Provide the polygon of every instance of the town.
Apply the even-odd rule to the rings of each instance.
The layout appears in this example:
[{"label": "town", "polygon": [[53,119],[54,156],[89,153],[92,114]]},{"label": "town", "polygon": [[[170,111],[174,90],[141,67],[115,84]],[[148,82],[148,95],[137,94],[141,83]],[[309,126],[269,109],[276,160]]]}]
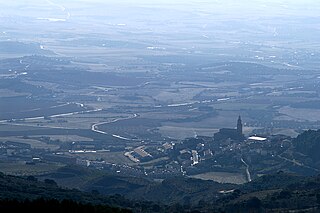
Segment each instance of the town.
[{"label": "town", "polygon": [[[111,146],[106,146],[99,142],[91,141],[83,141],[64,143],[62,147],[57,140],[53,140],[49,137],[40,137],[37,139],[51,145],[57,145],[60,147],[55,151],[32,148],[30,145],[22,142],[8,141],[1,142],[0,151],[1,162],[23,162],[30,166],[34,166],[46,164],[80,165],[84,167],[89,167],[110,172],[116,174],[121,175],[141,177],[155,179],[164,179],[169,177],[182,176],[186,176],[208,180],[212,180],[224,183],[234,183],[238,184],[249,182],[254,178],[281,170],[302,171],[310,173],[317,172],[317,169],[310,168],[298,163],[292,163],[294,160],[290,154],[292,146],[292,138],[284,135],[257,135],[245,136],[242,131],[243,127],[240,115],[234,129],[230,128],[222,128],[211,137],[205,136],[197,136],[180,140],[171,140],[154,145],[147,144],[134,147],[124,147],[124,150],[119,150]],[[128,159],[128,163],[121,163],[109,162],[99,156],[104,156],[116,151],[120,151],[124,157]],[[31,137],[24,137],[24,140],[31,140]]]}]

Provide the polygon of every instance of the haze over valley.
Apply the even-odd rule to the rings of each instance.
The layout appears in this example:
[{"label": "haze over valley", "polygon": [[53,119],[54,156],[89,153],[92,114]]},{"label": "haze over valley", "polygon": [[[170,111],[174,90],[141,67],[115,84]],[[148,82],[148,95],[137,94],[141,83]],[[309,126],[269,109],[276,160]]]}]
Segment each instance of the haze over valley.
[{"label": "haze over valley", "polygon": [[[114,1],[86,0],[0,1],[0,171],[7,175],[33,176],[41,180],[53,180],[61,186],[86,191],[93,191],[105,195],[121,194],[128,199],[138,199],[173,204],[177,203],[194,206],[200,211],[206,211],[209,205],[201,205],[202,201],[225,199],[219,207],[224,208],[229,200],[224,197],[240,187],[243,193],[252,193],[250,182],[261,181],[260,177],[282,172],[298,175],[318,175],[320,168],[320,160],[315,151],[319,148],[317,141],[320,125],[320,46],[319,15],[320,3],[314,1],[264,0],[227,1],[192,0],[187,2],[178,0],[136,1],[126,0]],[[179,195],[167,191],[167,185],[177,185],[187,182],[198,191],[193,197],[187,189]],[[258,198],[268,210],[269,195],[280,191],[273,191]],[[235,205],[239,200],[232,201],[227,205]]]}]

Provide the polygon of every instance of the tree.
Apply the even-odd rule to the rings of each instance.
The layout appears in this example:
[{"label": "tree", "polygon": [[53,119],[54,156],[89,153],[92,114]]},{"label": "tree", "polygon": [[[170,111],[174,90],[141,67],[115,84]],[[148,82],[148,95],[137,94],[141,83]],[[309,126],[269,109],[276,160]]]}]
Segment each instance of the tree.
[{"label": "tree", "polygon": [[50,179],[46,179],[43,181],[47,184],[53,185],[57,186],[57,184],[54,180]]},{"label": "tree", "polygon": [[318,194],[316,195],[317,203],[319,206],[320,204],[320,194]]},{"label": "tree", "polygon": [[249,199],[246,204],[246,208],[251,209],[255,209],[257,210],[261,208],[262,207],[262,203],[260,199],[256,197],[253,197]]}]

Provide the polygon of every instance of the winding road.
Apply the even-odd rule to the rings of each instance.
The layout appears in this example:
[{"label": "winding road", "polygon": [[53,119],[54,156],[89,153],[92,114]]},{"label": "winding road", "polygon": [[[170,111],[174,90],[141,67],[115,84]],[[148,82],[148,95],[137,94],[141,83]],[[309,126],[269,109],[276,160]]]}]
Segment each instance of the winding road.
[{"label": "winding road", "polygon": [[[118,135],[99,130],[99,126],[101,125],[113,123],[120,121],[125,120],[133,119],[139,116],[138,114],[132,114],[134,115],[125,118],[121,118],[115,119],[111,121],[92,124],[91,129],[93,131],[97,133],[106,135],[110,135],[115,138],[128,141],[139,141],[141,140],[137,139],[128,138]],[[12,122],[21,120],[25,121],[29,121],[36,120],[45,119],[46,116],[37,116],[35,117],[29,117],[18,119],[10,119],[0,120],[0,123],[14,126],[18,126],[39,127],[43,128],[62,129],[68,129],[67,127],[63,127],[47,126],[48,125],[41,126],[29,124],[21,123],[14,123]],[[73,112],[56,114],[48,116],[50,118],[55,118],[59,117],[70,116],[79,114],[97,112],[102,111],[102,109],[93,109],[91,110],[79,111]],[[50,107],[50,108],[54,108],[64,106],[73,103],[65,103],[67,104],[62,104]],[[75,103],[79,105],[84,106],[84,105],[80,103]]]},{"label": "winding road", "polygon": [[244,158],[241,158],[241,162],[246,166],[246,169],[247,181],[250,182],[252,181],[251,176],[249,169],[249,165],[242,159]]},{"label": "winding road", "polygon": [[102,125],[107,124],[114,123],[118,121],[133,119],[139,116],[138,114],[132,114],[134,115],[126,118],[120,118],[110,121],[106,122],[102,122],[94,124],[91,126],[91,130],[98,133],[107,135],[111,135],[116,138],[129,141],[137,141],[137,139],[132,139],[124,137],[119,135],[107,133],[107,132],[99,130],[99,126]]},{"label": "winding road", "polygon": [[[18,126],[23,126],[36,127],[40,127],[37,125],[22,124],[16,123],[12,123],[12,121],[17,121],[22,120],[27,121],[43,119],[46,117],[44,116],[37,116],[35,117],[29,117],[18,119],[10,119],[0,120],[0,123],[6,123],[7,125]],[[56,114],[48,116],[49,118],[53,118],[60,117],[69,116],[86,113],[90,113],[95,112],[102,111],[102,109],[93,109],[94,110],[75,111],[77,112],[64,113]],[[66,129],[68,128],[62,127],[44,126],[40,126],[43,127],[55,129]],[[53,108],[63,106],[69,104],[73,104],[71,103],[66,103],[68,104],[63,104],[50,107],[51,108]],[[75,103],[78,104],[80,103]]]}]

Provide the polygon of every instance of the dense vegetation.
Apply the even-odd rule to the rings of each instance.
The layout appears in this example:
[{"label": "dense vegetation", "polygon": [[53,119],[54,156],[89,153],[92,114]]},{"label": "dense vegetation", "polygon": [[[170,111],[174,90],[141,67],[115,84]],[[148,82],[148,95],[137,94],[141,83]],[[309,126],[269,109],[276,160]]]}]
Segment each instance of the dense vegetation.
[{"label": "dense vegetation", "polygon": [[319,153],[320,147],[320,130],[309,130],[307,131],[306,131],[301,134],[293,141],[297,151],[298,151],[306,155],[311,158],[314,163],[316,163],[320,161],[320,157]]},{"label": "dense vegetation", "polygon": [[[320,202],[320,176],[312,177],[305,177],[279,172],[277,174],[264,176],[246,184],[237,187],[225,193],[221,193],[218,196],[214,191],[219,184],[208,181],[194,181],[190,179],[183,179],[167,180],[163,184],[155,186],[151,186],[147,195],[151,197],[160,195],[164,193],[174,200],[175,199],[180,202],[167,205],[150,201],[134,200],[129,200],[121,195],[103,196],[96,191],[90,193],[60,188],[53,180],[47,179],[42,182],[33,177],[21,177],[9,176],[2,174],[0,176],[0,212],[9,212],[20,211],[21,209],[36,210],[39,212],[146,212],[285,212],[291,210],[298,210],[302,212],[313,211],[317,213]],[[204,191],[211,199],[206,199],[200,191]],[[167,193],[171,190],[177,193]],[[182,196],[185,200],[177,199]],[[194,200],[198,202],[190,202]]]},{"label": "dense vegetation", "polygon": [[[116,208],[112,208],[109,206],[126,206],[126,199],[116,196],[104,197],[90,193],[86,193],[75,189],[71,190],[58,187],[55,181],[50,179],[45,179],[43,182],[39,181],[33,176],[25,177],[8,176],[0,173],[0,212],[8,212],[3,210],[8,210],[12,209],[12,212],[21,208],[35,208],[44,210],[48,212],[47,210],[66,207],[67,209],[74,208],[76,212],[84,212],[80,209],[92,209],[88,212],[130,212]],[[56,206],[56,208],[49,208],[49,206]]]},{"label": "dense vegetation", "polygon": [[47,199],[28,200],[20,201],[16,199],[10,200],[0,200],[0,212],[24,212],[43,213],[41,212],[54,213],[58,212],[61,213],[71,213],[69,212],[78,213],[88,213],[86,212],[95,213],[128,213],[132,211],[118,208],[113,208],[108,206],[102,205],[83,204],[71,200],[67,200],[59,201],[55,199],[45,200]]},{"label": "dense vegetation", "polygon": [[[178,204],[169,206],[162,204],[149,201],[137,200],[129,200],[120,195],[104,196],[93,190],[91,193],[84,192],[74,189],[65,189],[58,186],[54,180],[46,179],[43,181],[38,181],[34,176],[24,177],[20,177],[5,175],[0,172],[0,212],[18,212],[22,209],[32,210],[34,212],[113,212],[151,212],[190,212],[189,209],[185,210],[182,206]],[[62,209],[66,209],[66,211],[62,211]]]},{"label": "dense vegetation", "polygon": [[232,213],[237,212],[237,213],[258,212],[319,212],[320,196],[320,176],[316,177],[304,177],[278,172],[277,174],[264,176],[241,186],[233,191],[222,196],[215,201],[209,204],[203,202],[194,208],[201,212],[228,212]]}]

